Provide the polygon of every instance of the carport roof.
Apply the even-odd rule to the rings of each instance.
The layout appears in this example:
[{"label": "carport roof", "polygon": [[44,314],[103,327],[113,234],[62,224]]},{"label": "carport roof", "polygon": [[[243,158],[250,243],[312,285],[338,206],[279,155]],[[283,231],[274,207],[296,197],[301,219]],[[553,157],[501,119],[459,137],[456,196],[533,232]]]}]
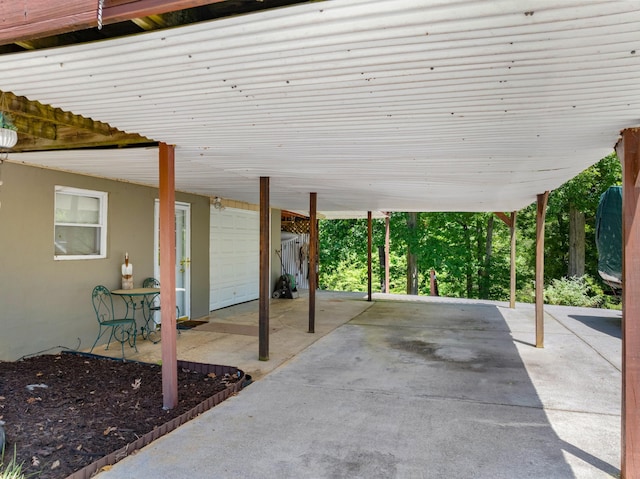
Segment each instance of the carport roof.
[{"label": "carport roof", "polygon": [[[307,211],[310,192],[318,192],[318,212],[391,211],[514,211],[532,203],[538,194],[555,188],[611,152],[621,130],[640,124],[640,7],[634,1],[526,0],[334,0],[304,4],[104,41],[0,56],[0,88],[157,141],[176,145],[176,189],[258,203],[258,177],[271,177],[271,204],[284,210]],[[157,148],[11,153],[10,160],[152,185],[158,185]]]}]

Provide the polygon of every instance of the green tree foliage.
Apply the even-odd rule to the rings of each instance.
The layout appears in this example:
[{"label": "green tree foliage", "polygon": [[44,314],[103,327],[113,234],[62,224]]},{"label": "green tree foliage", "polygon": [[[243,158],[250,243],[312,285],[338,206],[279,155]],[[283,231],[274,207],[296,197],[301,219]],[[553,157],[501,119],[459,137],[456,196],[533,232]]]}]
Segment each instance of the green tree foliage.
[{"label": "green tree foliage", "polygon": [[[324,289],[351,291],[367,291],[367,219],[342,220],[320,221],[319,239],[320,277],[319,288]],[[376,220],[373,227],[374,245],[384,244],[384,225]],[[376,275],[378,268],[374,268],[373,284],[379,284],[379,279]]]},{"label": "green tree foliage", "polygon": [[[419,294],[428,296],[430,289],[429,270],[436,270],[440,295],[454,297],[484,298],[496,300],[509,300],[510,234],[508,227],[491,213],[418,213],[416,230],[411,235],[408,229],[406,213],[399,212],[390,214],[390,293],[406,294],[407,248],[418,253]],[[594,291],[599,291],[603,286],[597,273],[597,251],[595,245],[595,216],[600,195],[610,186],[621,183],[621,165],[613,153],[550,193],[546,221],[545,248],[545,281],[548,285],[567,276],[569,237],[569,211],[571,204],[585,215],[586,245],[585,272],[591,279],[580,279]],[[362,291],[367,290],[367,219],[353,220],[321,220],[320,225],[320,287],[324,289]],[[517,297],[518,301],[534,301],[534,296],[536,207],[535,203],[517,213]],[[378,249],[384,247],[385,221],[377,218],[373,223],[373,289],[378,291],[384,275],[384,266],[379,262]],[[565,284],[555,283],[555,289],[561,289]],[[577,289],[573,283],[568,286]]]},{"label": "green tree foliage", "polygon": [[[585,255],[585,273],[593,278],[599,278],[597,270],[597,250],[595,244],[595,217],[600,197],[608,187],[621,184],[621,166],[616,154],[612,153],[593,166],[584,171],[557,189],[550,192],[545,225],[545,282],[568,276],[569,246],[569,210],[572,203],[585,215],[586,250]],[[518,246],[518,254],[525,258],[524,268],[533,277],[535,265],[535,227],[536,205],[532,204],[519,213],[519,238],[522,238],[522,247]]]}]

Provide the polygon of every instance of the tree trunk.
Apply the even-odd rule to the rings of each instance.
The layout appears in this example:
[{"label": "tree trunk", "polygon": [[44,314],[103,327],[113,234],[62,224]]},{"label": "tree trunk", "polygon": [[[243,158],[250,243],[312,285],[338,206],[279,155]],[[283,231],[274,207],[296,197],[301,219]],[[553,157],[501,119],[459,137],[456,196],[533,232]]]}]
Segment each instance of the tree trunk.
[{"label": "tree trunk", "polygon": [[[562,256],[557,258],[549,257],[545,258],[547,262],[552,261],[559,261],[563,263],[564,268],[568,268],[568,253],[569,249],[568,237],[566,233],[569,228],[566,221],[566,214],[562,210],[557,215],[557,231],[561,233],[558,234],[560,242],[559,248],[562,253]],[[550,228],[550,236],[553,236],[553,231],[554,229],[551,221]]]},{"label": "tree trunk", "polygon": [[380,291],[384,293],[388,293],[385,286],[386,285],[385,266],[386,263],[385,250],[384,246],[378,246],[379,265],[380,277]]},{"label": "tree trunk", "polygon": [[467,298],[472,298],[473,292],[473,254],[471,244],[471,236],[468,224],[463,224],[464,235],[467,259],[466,264],[466,288]]},{"label": "tree trunk", "polygon": [[417,219],[417,213],[413,212],[409,212],[407,215],[408,239],[409,239],[407,249],[407,294],[412,295],[418,295],[418,275],[417,256],[414,250],[412,252],[412,244],[415,244]]},{"label": "tree trunk", "polygon": [[569,254],[568,277],[585,275],[585,215],[581,212],[572,204],[570,206],[569,231]]}]

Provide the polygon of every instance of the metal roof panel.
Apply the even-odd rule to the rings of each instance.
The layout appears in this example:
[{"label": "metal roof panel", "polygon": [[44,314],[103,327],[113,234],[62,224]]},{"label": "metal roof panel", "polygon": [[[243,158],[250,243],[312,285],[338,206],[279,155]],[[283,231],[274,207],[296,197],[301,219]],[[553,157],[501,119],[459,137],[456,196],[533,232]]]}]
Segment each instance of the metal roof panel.
[{"label": "metal roof panel", "polygon": [[[0,88],[160,141],[176,145],[176,187],[181,190],[257,203],[259,175],[271,177],[271,204],[287,210],[307,210],[309,191],[318,192],[318,211],[512,211],[533,202],[537,194],[554,188],[611,152],[621,129],[638,125],[640,118],[640,8],[635,2],[566,0],[540,1],[333,0],[294,6],[95,43],[0,56]],[[157,160],[154,149],[11,154],[12,159],[153,185],[157,183]]]}]

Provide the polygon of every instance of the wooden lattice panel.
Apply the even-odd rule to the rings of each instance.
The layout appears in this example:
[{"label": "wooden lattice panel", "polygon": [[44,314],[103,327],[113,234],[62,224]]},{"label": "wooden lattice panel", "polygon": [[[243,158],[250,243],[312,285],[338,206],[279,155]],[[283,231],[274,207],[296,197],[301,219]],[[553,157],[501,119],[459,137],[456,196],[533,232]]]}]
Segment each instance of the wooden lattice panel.
[{"label": "wooden lattice panel", "polygon": [[310,220],[296,220],[294,221],[283,221],[281,225],[281,230],[297,234],[308,234],[310,231]]}]

